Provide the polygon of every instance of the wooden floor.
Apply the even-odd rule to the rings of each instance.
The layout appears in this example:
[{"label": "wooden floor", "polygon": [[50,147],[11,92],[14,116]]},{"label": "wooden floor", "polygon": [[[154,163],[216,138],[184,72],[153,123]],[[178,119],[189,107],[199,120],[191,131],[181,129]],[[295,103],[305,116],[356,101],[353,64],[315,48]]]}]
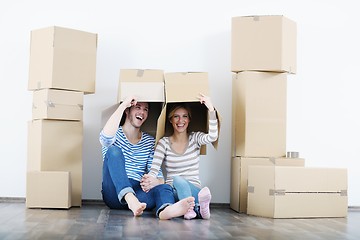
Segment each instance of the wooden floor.
[{"label": "wooden floor", "polygon": [[164,239],[168,240],[183,239],[241,239],[245,240],[264,239],[268,240],[272,239],[281,240],[297,239],[301,240],[310,239],[342,240],[347,239],[360,240],[360,208],[349,208],[348,217],[344,218],[289,219],[273,219],[250,216],[238,213],[225,206],[211,206],[211,220],[186,220],[179,218],[166,221],[157,220],[151,212],[147,212],[140,217],[133,217],[130,211],[122,210],[111,210],[102,204],[85,204],[80,208],[73,208],[69,210],[39,209],[27,209],[24,202],[0,202],[0,240],[29,239],[87,239],[126,239],[139,240]]}]

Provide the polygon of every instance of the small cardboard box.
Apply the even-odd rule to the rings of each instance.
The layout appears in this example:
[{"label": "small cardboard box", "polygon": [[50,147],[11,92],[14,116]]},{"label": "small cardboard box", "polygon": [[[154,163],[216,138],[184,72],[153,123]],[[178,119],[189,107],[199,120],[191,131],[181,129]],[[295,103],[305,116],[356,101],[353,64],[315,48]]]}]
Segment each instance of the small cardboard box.
[{"label": "small cardboard box", "polygon": [[230,207],[234,210],[238,212],[245,213],[247,212],[248,184],[248,172],[249,166],[293,166],[304,167],[305,163],[305,159],[301,158],[287,158],[283,157],[279,158],[265,158],[243,157],[233,157],[231,161],[231,186]]},{"label": "small cardboard box", "polygon": [[71,206],[81,206],[82,200],[82,161],[83,127],[83,123],[79,121],[51,120],[42,120],[33,120],[28,122],[28,141],[27,164],[27,171],[65,171],[71,173],[72,193],[72,202]]},{"label": "small cardboard box", "polygon": [[328,217],[346,217],[348,208],[347,183],[347,169],[339,168],[320,168],[298,167],[284,167],[254,166],[250,166],[248,172],[248,204],[247,213],[251,215],[273,218],[305,218]]},{"label": "small cardboard box", "polygon": [[95,93],[96,65],[97,34],[66,28],[55,26],[31,30],[29,75],[28,90],[35,90],[47,88],[69,90],[84,92],[86,94]]},{"label": "small cardboard box", "polygon": [[33,98],[32,119],[43,119],[66,120],[79,120],[79,121],[83,119],[83,92],[68,91],[64,90],[50,89],[42,89],[33,91]]},{"label": "small cardboard box", "polygon": [[117,102],[122,102],[125,97],[135,95],[139,101],[156,102],[165,102],[165,98],[164,75],[163,70],[147,69],[120,69],[119,85]]},{"label": "small cardboard box", "polygon": [[[162,110],[158,120],[158,125],[156,137],[156,142],[164,136],[170,136],[172,127],[168,120],[168,113],[175,103],[187,103],[191,109],[192,117],[191,123],[189,125],[189,131],[197,131],[208,132],[208,119],[209,119],[207,107],[199,102],[200,93],[209,96],[209,90],[208,73],[204,72],[177,72],[173,73],[165,73],[165,83],[166,103]],[[218,121],[218,129],[220,133],[221,117],[217,109]],[[206,155],[206,144],[201,147],[201,155]],[[217,149],[218,140],[211,144]]]},{"label": "small cardboard box", "polygon": [[297,27],[295,22],[286,17],[278,15],[269,15],[267,16],[241,16],[232,18],[232,33],[231,66],[231,71],[235,72],[252,70],[250,71],[264,71],[279,72],[296,73],[296,63]]},{"label": "small cardboard box", "polygon": [[28,171],[27,174],[26,201],[26,208],[60,208],[69,209],[71,206],[71,176],[70,172],[52,171]]},{"label": "small cardboard box", "polygon": [[286,123],[287,101],[287,77],[286,73],[257,72],[247,71],[233,74],[232,103],[232,156],[261,157],[281,157],[286,155]]}]

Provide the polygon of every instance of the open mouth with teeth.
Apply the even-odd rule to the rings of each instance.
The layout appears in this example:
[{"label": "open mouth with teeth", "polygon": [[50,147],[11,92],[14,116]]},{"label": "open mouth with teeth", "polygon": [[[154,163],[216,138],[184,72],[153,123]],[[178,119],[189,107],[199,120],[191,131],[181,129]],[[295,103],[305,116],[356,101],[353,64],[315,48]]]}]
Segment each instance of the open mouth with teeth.
[{"label": "open mouth with teeth", "polygon": [[136,118],[137,119],[141,121],[143,120],[143,117],[138,115],[139,116],[135,116]]}]

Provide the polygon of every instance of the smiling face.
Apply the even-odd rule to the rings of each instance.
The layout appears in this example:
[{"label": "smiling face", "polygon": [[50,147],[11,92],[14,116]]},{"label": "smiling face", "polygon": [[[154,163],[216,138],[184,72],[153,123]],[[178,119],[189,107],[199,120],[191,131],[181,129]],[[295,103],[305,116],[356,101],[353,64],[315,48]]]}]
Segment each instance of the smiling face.
[{"label": "smiling face", "polygon": [[175,132],[180,133],[187,132],[187,130],[190,120],[190,116],[188,110],[182,107],[175,109],[175,111],[171,114],[170,121],[173,127],[174,131]]},{"label": "smiling face", "polygon": [[142,102],[138,102],[137,104],[127,109],[127,121],[129,121],[132,126],[139,129],[146,120],[148,116],[148,114],[149,108],[148,103]]}]

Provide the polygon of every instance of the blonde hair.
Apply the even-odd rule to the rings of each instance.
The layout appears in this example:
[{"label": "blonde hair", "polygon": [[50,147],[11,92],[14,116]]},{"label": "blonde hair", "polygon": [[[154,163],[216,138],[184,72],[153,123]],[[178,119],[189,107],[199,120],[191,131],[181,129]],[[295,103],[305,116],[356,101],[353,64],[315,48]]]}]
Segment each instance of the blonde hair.
[{"label": "blonde hair", "polygon": [[192,116],[191,118],[191,112],[190,108],[187,104],[181,103],[182,104],[177,104],[172,107],[168,115],[168,120],[172,121],[170,120],[172,119],[174,115],[177,110],[182,108],[186,110],[188,112],[188,116],[191,121]]}]

